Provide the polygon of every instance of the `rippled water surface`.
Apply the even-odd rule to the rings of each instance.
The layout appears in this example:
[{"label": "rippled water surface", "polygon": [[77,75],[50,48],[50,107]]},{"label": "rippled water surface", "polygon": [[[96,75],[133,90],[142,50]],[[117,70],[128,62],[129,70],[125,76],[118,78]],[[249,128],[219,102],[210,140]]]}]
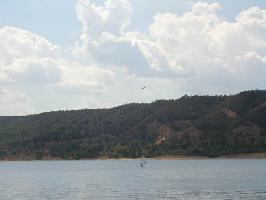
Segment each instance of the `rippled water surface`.
[{"label": "rippled water surface", "polygon": [[139,168],[139,160],[127,160],[123,161],[119,160],[93,161],[58,161],[0,162],[0,199],[14,200],[17,199],[34,200],[43,199],[100,199],[111,199],[109,200],[122,199],[193,199],[266,199],[266,160],[261,160],[252,159],[248,160],[148,160],[145,168]]}]

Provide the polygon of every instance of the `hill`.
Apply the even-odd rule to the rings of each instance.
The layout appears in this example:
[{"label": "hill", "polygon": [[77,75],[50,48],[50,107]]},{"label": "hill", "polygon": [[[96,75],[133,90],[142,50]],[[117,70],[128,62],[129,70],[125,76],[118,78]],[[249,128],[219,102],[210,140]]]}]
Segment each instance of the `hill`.
[{"label": "hill", "polygon": [[106,157],[110,158],[129,157],[139,157],[143,155],[150,157],[165,155],[199,155],[216,156],[237,153],[266,152],[266,91],[257,90],[242,92],[236,95],[224,96],[184,96],[176,100],[161,100],[148,104],[129,104],[109,109],[89,109],[70,111],[58,111],[26,116],[0,117],[0,160],[9,158],[18,159],[30,158],[35,159],[40,159],[44,157],[70,159],[93,158]]}]

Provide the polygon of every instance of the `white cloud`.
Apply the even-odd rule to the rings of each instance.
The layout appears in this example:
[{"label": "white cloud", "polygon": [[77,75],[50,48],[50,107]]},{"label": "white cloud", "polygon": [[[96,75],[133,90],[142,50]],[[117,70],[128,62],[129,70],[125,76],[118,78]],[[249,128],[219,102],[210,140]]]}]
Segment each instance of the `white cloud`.
[{"label": "white cloud", "polygon": [[1,44],[0,51],[0,82],[5,83],[18,82],[32,84],[30,83],[51,84],[62,87],[85,87],[94,90],[102,88],[105,83],[110,83],[113,74],[111,70],[102,69],[94,65],[84,65],[65,59],[61,52],[61,48],[58,46],[39,36],[28,31],[12,27],[4,27],[0,29],[0,40]]},{"label": "white cloud", "polygon": [[[126,28],[131,19],[132,9],[129,1],[121,1],[124,3],[119,4],[114,0],[109,0],[102,6],[97,6],[85,0],[79,2],[76,7],[77,16],[83,24],[83,31],[81,35],[81,43],[77,49],[82,51],[86,56],[90,55],[90,59],[94,60],[98,63],[103,63],[112,67],[126,67],[128,72],[143,76],[143,71],[151,76],[160,77],[164,74],[169,77],[169,70],[182,84],[183,89],[188,88],[188,89],[204,87],[208,92],[211,88],[207,85],[213,85],[216,92],[219,87],[223,90],[239,90],[250,89],[250,87],[265,87],[265,82],[262,81],[266,74],[266,68],[265,64],[266,56],[266,11],[256,7],[252,7],[243,11],[237,16],[233,22],[228,21],[217,12],[222,9],[221,5],[217,3],[198,2],[193,4],[191,11],[187,12],[180,16],[172,13],[162,13],[154,16],[154,21],[148,28],[148,34],[137,32],[130,32]],[[107,18],[109,11],[107,4],[118,9],[116,10],[121,13],[120,20],[117,18]],[[112,24],[113,29],[107,28],[107,24]],[[250,85],[247,79],[254,79]],[[115,21],[119,26],[113,25]],[[91,27],[86,26],[91,23]]]},{"label": "white cloud", "polygon": [[94,65],[88,66],[84,66],[74,62],[67,62],[61,59],[60,64],[61,66],[65,66],[62,69],[62,81],[58,84],[63,87],[83,88],[91,89],[91,91],[99,90],[103,88],[108,84],[108,85],[112,84],[113,80],[114,72],[110,70],[104,69],[102,69]]},{"label": "white cloud", "polygon": [[0,115],[2,116],[19,115],[23,115],[28,114],[36,112],[35,111],[33,108],[32,102],[30,98],[25,95],[25,94],[13,91],[8,90],[4,88],[3,88],[1,89],[0,90]]},{"label": "white cloud", "polygon": [[[229,22],[215,12],[221,7],[216,3],[212,4],[202,3],[197,3],[193,6],[192,11],[180,16],[168,13],[155,16],[153,24],[149,27],[150,39],[155,44],[149,54],[148,60],[154,60],[161,56],[161,62],[165,63],[166,60],[170,69],[179,73],[193,73],[191,74],[205,73],[216,68],[228,70],[236,73],[243,67],[243,60],[239,63],[239,57],[247,52],[251,52],[257,55],[256,59],[264,59],[266,55],[266,40],[265,36],[266,32],[266,11],[258,8],[251,8],[239,14],[234,22]],[[153,52],[157,45],[158,52],[161,52],[160,56]],[[156,66],[160,66],[158,60]],[[254,67],[253,65],[247,66],[245,67]],[[150,65],[155,65],[152,61]]]},{"label": "white cloud", "polygon": [[130,22],[131,12],[132,14],[132,8],[130,2],[127,0],[107,0],[101,8],[101,6],[97,7],[92,3],[86,0],[79,0],[76,6],[76,10],[77,16],[83,25],[84,31],[86,30],[92,37],[96,37],[100,36],[104,32],[108,32],[112,33],[116,35],[122,34],[125,29]]},{"label": "white cloud", "polygon": [[76,11],[78,19],[82,23],[83,27],[82,33],[80,38],[81,38],[82,45],[87,51],[91,48],[96,47],[99,41],[98,41],[104,33],[110,33],[117,36],[122,34],[129,23],[130,25],[130,20],[132,9],[130,2],[127,0],[107,0],[103,6],[96,6],[89,1],[85,0],[79,0],[76,6]]},{"label": "white cloud", "polygon": [[220,4],[216,3],[217,2],[213,3],[209,4],[210,3],[202,2],[198,2],[194,4],[192,8],[192,13],[196,15],[201,15],[212,14],[221,9],[221,8]]},{"label": "white cloud", "polygon": [[[68,106],[78,104],[77,98],[82,94],[99,94],[108,86],[112,85],[114,74],[112,70],[103,68],[98,65],[92,63],[86,64],[82,63],[77,60],[72,60],[70,56],[64,54],[61,48],[38,35],[22,29],[7,26],[0,28],[0,80],[1,88],[0,95],[1,99],[0,111],[0,115],[10,115],[15,114],[20,115],[43,111],[48,108],[68,108]],[[69,96],[75,102],[71,103],[71,100],[62,100]],[[53,98],[53,105],[49,105],[49,98]],[[33,105],[31,99],[39,102],[34,102],[34,109],[32,109]],[[5,87],[12,90],[4,89]]]},{"label": "white cloud", "polygon": [[113,107],[113,104],[109,102],[107,101],[109,100],[101,100],[101,101],[98,99],[94,97],[89,97],[91,96],[83,98],[80,104],[80,107],[79,108],[97,109],[100,108],[109,108]]},{"label": "white cloud", "polygon": [[59,55],[60,51],[60,47],[51,43],[45,39],[39,36],[28,31],[12,27],[7,26],[0,29],[0,44],[1,42],[0,51],[0,80],[3,81],[55,81],[55,79],[58,79],[58,73],[53,63],[55,58]]},{"label": "white cloud", "polygon": [[[143,48],[143,52],[139,50],[141,45],[138,41],[143,38],[141,34],[137,32],[128,32],[126,28],[130,23],[133,10],[130,1],[126,0],[107,0],[103,6],[97,6],[86,0],[79,0],[76,6],[76,10],[77,16],[83,26],[83,29],[80,38],[80,40],[72,50],[72,54],[81,59],[86,58],[86,62],[91,62],[103,64],[110,67],[123,67],[128,69],[129,71],[147,76],[154,72],[149,71],[149,64],[145,57],[150,53]],[[144,52],[148,53],[144,57]]]}]

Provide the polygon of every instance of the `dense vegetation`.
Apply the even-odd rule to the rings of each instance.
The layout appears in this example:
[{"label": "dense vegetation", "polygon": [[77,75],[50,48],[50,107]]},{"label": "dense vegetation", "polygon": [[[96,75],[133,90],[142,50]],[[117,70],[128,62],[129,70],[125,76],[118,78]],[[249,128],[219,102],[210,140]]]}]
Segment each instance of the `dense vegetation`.
[{"label": "dense vegetation", "polygon": [[26,116],[6,117],[0,117],[0,159],[10,158],[21,159],[28,157],[38,159],[45,157],[58,157],[66,159],[109,157],[113,158],[122,157],[139,157],[143,155],[150,157],[162,155],[201,155],[216,156],[224,154],[254,152],[266,151],[266,91],[257,90],[244,92],[230,96],[184,96],[176,100],[164,100],[156,101],[150,104],[129,104],[109,109],[89,109],[73,111],[58,111]]}]

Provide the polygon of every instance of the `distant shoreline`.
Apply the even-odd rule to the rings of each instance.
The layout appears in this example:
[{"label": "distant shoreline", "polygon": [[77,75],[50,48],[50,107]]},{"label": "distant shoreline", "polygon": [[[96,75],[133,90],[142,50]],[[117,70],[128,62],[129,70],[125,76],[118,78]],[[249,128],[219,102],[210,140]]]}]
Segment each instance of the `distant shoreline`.
[{"label": "distant shoreline", "polygon": [[181,160],[206,159],[266,159],[266,152],[261,152],[259,153],[248,153],[234,154],[222,155],[217,157],[199,156],[177,156],[173,155],[165,156],[161,156],[152,158],[150,159],[163,160]]},{"label": "distant shoreline", "polygon": [[[224,155],[216,157],[200,156],[192,156],[174,155],[168,155],[146,158],[144,159],[151,160],[197,160],[224,159],[266,159],[266,152],[262,152],[258,153],[248,153],[234,154]],[[64,161],[73,160],[138,160],[143,158],[111,158],[103,157],[92,159],[93,158],[75,159],[62,159],[62,158],[46,156],[39,160],[33,158],[29,156],[25,157],[18,157],[20,158],[11,157],[0,160],[0,162],[3,161],[47,161],[60,160]]]}]

